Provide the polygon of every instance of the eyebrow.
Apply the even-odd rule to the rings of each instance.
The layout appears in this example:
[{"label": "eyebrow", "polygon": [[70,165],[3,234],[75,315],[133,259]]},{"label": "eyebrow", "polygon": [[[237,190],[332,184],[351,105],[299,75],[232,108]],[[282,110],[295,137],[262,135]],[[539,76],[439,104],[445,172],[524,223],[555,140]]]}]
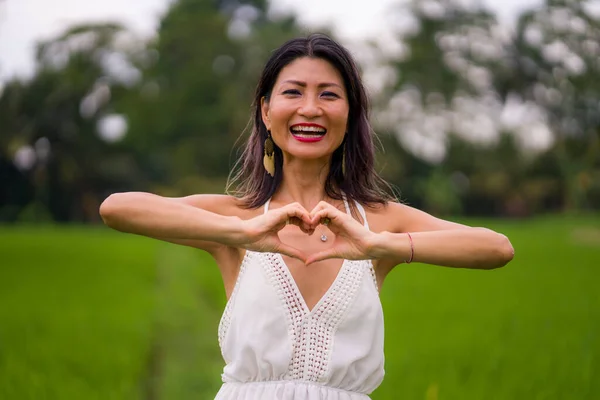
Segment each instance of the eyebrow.
[{"label": "eyebrow", "polygon": [[[317,85],[320,88],[329,87],[333,86],[338,88],[343,89],[341,86],[335,83],[328,82],[324,82]],[[297,85],[302,87],[306,87],[307,83],[302,81],[294,80],[287,80],[281,83],[289,83]]]}]

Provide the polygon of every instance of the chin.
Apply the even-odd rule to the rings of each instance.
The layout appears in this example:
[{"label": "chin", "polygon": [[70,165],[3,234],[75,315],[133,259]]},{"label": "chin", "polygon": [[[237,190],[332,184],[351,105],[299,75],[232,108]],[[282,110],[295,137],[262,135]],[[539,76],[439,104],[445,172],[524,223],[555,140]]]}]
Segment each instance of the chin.
[{"label": "chin", "polygon": [[305,149],[291,148],[287,150],[282,150],[287,153],[293,158],[309,160],[315,160],[329,157],[333,154],[333,150],[327,149],[318,149],[314,148],[310,149]]}]

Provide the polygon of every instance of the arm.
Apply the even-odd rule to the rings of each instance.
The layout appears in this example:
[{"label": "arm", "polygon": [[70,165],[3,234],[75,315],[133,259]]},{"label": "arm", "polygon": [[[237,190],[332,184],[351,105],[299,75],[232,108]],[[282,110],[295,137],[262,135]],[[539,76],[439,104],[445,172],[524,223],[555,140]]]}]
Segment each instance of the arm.
[{"label": "arm", "polygon": [[128,193],[117,193],[110,196],[100,205],[100,215],[107,226],[119,231],[141,235],[199,248],[212,253],[218,249],[239,240],[242,233],[242,220],[236,216],[220,215],[231,202],[227,196],[209,195],[198,195],[179,198],[167,198],[148,193],[130,192]]},{"label": "arm", "polygon": [[137,234],[199,248],[208,251],[218,262],[222,255],[234,253],[239,255],[239,249],[245,249],[266,252],[278,252],[304,261],[304,254],[292,246],[282,243],[278,236],[278,232],[289,223],[298,225],[302,230],[310,234],[314,231],[309,214],[300,204],[294,203],[249,219],[241,219],[240,209],[236,204],[236,199],[229,196],[207,195],[198,195],[181,198],[167,198],[147,193],[133,193],[113,194],[101,204],[100,213],[107,226],[120,231]]},{"label": "arm", "polygon": [[406,232],[410,232],[414,254],[413,261],[418,262],[443,266],[461,268],[491,269],[501,267],[507,264],[514,257],[514,250],[507,237],[486,228],[474,228],[436,218],[426,213],[404,205],[396,204],[390,204],[390,210],[393,220],[402,222],[391,232],[385,231],[373,236],[371,247],[372,254],[387,264],[396,265],[405,262],[411,258],[411,240]]}]

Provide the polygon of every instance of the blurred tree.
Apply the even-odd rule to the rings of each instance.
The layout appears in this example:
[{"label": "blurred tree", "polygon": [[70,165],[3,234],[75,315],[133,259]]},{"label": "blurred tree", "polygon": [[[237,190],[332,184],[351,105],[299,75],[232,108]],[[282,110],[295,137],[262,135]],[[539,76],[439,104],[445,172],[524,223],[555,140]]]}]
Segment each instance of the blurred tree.
[{"label": "blurred tree", "polygon": [[270,21],[267,16],[266,1],[233,1],[181,0],[173,3],[162,18],[156,39],[150,47],[155,55],[155,63],[144,71],[143,84],[138,94],[129,101],[130,128],[126,141],[136,148],[137,157],[144,169],[151,173],[150,179],[157,184],[156,190],[164,194],[181,195],[196,192],[223,192],[226,178],[235,158],[234,145],[248,123],[253,91],[261,69],[276,39],[278,44],[287,37],[295,36],[297,32],[293,19]]},{"label": "blurred tree", "polygon": [[[0,183],[0,221],[7,221],[16,220],[24,204],[30,203],[33,199],[33,188],[27,174],[17,168],[12,160],[18,156],[18,152],[25,143],[17,135],[20,122],[20,105],[26,88],[21,82],[14,80],[5,84],[0,94]],[[21,149],[20,158],[25,155]]]},{"label": "blurred tree", "polygon": [[9,81],[0,97],[0,126],[4,127],[0,140],[0,175],[7,184],[0,193],[0,219],[15,220],[28,203],[27,218],[46,215],[57,221],[96,220],[98,204],[110,192],[126,190],[150,190],[176,195],[207,191],[216,192],[223,191],[226,177],[235,156],[232,147],[248,122],[254,86],[270,50],[298,32],[292,16],[272,22],[267,15],[266,3],[262,1],[239,2],[200,0],[183,0],[173,3],[162,19],[157,37],[149,43],[140,42],[118,24],[79,25],[68,29],[60,36],[39,45],[36,59],[37,71],[30,81]]},{"label": "blurred tree", "polygon": [[[458,212],[457,195],[467,213],[496,213],[524,215],[544,209],[562,207],[569,209],[589,208],[596,203],[600,174],[597,167],[600,158],[598,69],[600,52],[598,22],[586,8],[586,2],[561,0],[546,2],[545,6],[523,14],[514,33],[497,23],[493,15],[477,6],[468,6],[456,0],[418,1],[401,6],[403,15],[411,14],[415,28],[398,35],[404,50],[387,59],[396,78],[384,96],[387,100],[377,113],[382,128],[396,136],[403,147],[430,165],[426,178],[414,179],[409,185],[417,185],[423,202],[433,208],[434,198],[448,204],[446,212]],[[441,185],[442,181],[453,182],[455,176],[464,176],[466,190],[450,190],[453,184]],[[403,162],[413,162],[409,157]]]},{"label": "blurred tree", "polygon": [[[600,177],[600,21],[588,9],[589,1],[559,0],[547,0],[543,6],[525,13],[520,17],[510,56],[512,74],[503,77],[499,88],[503,96],[513,91],[541,106],[546,112],[555,139],[550,157],[544,157],[547,167],[544,175],[548,176],[557,172],[560,177],[563,206],[567,209],[588,209],[599,205],[598,189]],[[538,168],[540,173],[544,173],[540,164]]]},{"label": "blurred tree", "polygon": [[[492,74],[506,70],[502,59],[503,43],[498,34],[496,18],[484,9],[465,5],[453,0],[435,1],[415,1],[401,6],[395,11],[404,16],[403,25],[415,27],[407,31],[405,27],[397,36],[403,50],[384,58],[394,73],[395,79],[381,95],[386,99],[376,111],[380,129],[396,137],[400,143],[413,157],[402,156],[398,161],[407,164],[403,170],[421,171],[409,179],[397,177],[391,179],[406,193],[411,193],[424,208],[437,214],[455,214],[465,212],[472,214],[502,212],[501,201],[498,197],[497,188],[486,185],[487,180],[479,180],[478,175],[499,174],[504,166],[498,162],[489,163],[490,159],[503,160],[514,158],[517,153],[514,140],[504,140],[503,152],[494,152],[504,135],[498,116],[503,109],[493,85]],[[502,173],[504,185],[510,186],[515,177]],[[406,15],[412,16],[412,22],[406,22]],[[475,156],[478,152],[485,156]]]},{"label": "blurred tree", "polygon": [[[139,75],[129,54],[136,45],[121,26],[113,24],[75,26],[56,38],[42,43],[38,46],[36,58],[37,68],[35,76],[28,82],[11,81],[7,83],[4,93],[0,99],[0,126],[4,126],[1,145],[5,169],[8,173],[10,193],[0,203],[1,209],[13,203],[11,197],[19,196],[21,208],[27,204],[21,193],[27,192],[19,179],[25,176],[33,187],[32,206],[40,209],[41,215],[49,214],[55,221],[96,220],[99,198],[107,186],[126,178],[129,172],[117,171],[110,165],[117,150],[108,143],[117,140],[122,133],[123,119],[114,114],[113,104]],[[15,211],[4,216],[10,220],[16,218]],[[14,172],[16,167],[20,174]]]},{"label": "blurred tree", "polygon": [[[414,1],[408,6],[412,14],[417,20],[418,30],[404,38],[404,43],[408,50],[408,55],[398,60],[396,67],[398,71],[398,78],[393,88],[396,92],[406,87],[414,87],[420,92],[423,103],[440,100],[436,95],[441,94],[446,102],[450,103],[457,94],[462,92],[479,93],[483,86],[477,79],[476,72],[484,73],[473,69],[481,66],[486,59],[482,57],[475,63],[472,56],[470,60],[465,57],[476,53],[481,40],[490,39],[490,26],[495,23],[495,17],[486,10],[478,8],[467,8],[452,0],[444,0],[436,2],[422,1]],[[486,52],[490,52],[494,49],[479,47]],[[488,58],[490,54],[481,52]]]},{"label": "blurred tree", "polygon": [[[67,29],[64,34],[40,44],[36,58],[37,70],[32,80],[6,82],[0,92],[0,221],[49,218],[59,221],[88,221],[97,219],[97,206],[108,193],[125,190],[147,190],[173,196],[202,192],[222,192],[227,175],[246,136],[255,84],[270,51],[287,39],[301,34],[293,15],[273,20],[266,0],[176,0],[161,18],[157,35],[148,42],[141,41],[117,24],[80,25]],[[489,11],[455,0],[416,0],[401,7],[403,31],[397,34],[399,51],[388,53],[383,45],[372,61],[376,70],[386,72],[375,100],[374,120],[385,150],[378,160],[383,176],[399,188],[401,200],[439,214],[497,214],[521,216],[544,210],[594,208],[600,207],[600,91],[598,75],[600,54],[598,22],[586,8],[586,2],[555,0],[523,15],[514,34],[500,25]],[[358,51],[359,60],[369,59]]]}]

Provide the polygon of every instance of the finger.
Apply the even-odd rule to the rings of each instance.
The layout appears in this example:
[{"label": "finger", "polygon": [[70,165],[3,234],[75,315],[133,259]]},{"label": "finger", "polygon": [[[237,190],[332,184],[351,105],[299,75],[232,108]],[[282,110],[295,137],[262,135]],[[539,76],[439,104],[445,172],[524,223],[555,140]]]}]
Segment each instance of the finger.
[{"label": "finger", "polygon": [[336,220],[339,213],[338,211],[334,209],[327,208],[321,210],[312,216],[311,221],[311,227],[316,228],[319,224],[328,225],[332,224]]},{"label": "finger", "polygon": [[286,244],[282,243],[280,243],[278,247],[276,252],[295,258],[303,262],[304,263],[306,263],[306,257],[303,252],[300,251],[300,250]]},{"label": "finger", "polygon": [[325,213],[326,216],[327,211],[322,209],[310,214],[311,215],[311,226],[312,226],[316,227],[319,223],[320,224],[322,217]]},{"label": "finger", "polygon": [[315,230],[315,229],[311,227],[311,226],[304,223],[302,223],[299,227],[303,233],[304,233],[310,236],[310,235],[314,234]]},{"label": "finger", "polygon": [[303,221],[299,218],[295,216],[290,216],[292,217],[288,217],[287,222],[291,225],[301,226],[303,223]]},{"label": "finger", "polygon": [[305,262],[307,266],[316,262],[334,258],[341,258],[335,248],[330,248],[332,249],[325,250],[312,255],[307,258]]},{"label": "finger", "polygon": [[310,224],[308,224],[301,219],[297,217],[290,217],[288,220],[289,224],[298,226],[304,233],[311,235],[314,233],[314,229],[312,228]]},{"label": "finger", "polygon": [[305,222],[307,225],[310,224],[310,216],[306,209],[298,203],[293,203],[286,206],[281,209],[287,218],[296,218],[301,221]]},{"label": "finger", "polygon": [[294,221],[308,219],[305,215],[303,219],[303,211],[296,206],[291,207],[287,206],[272,210],[267,213],[267,220],[268,228],[271,229],[282,230],[287,224],[298,224]]}]

